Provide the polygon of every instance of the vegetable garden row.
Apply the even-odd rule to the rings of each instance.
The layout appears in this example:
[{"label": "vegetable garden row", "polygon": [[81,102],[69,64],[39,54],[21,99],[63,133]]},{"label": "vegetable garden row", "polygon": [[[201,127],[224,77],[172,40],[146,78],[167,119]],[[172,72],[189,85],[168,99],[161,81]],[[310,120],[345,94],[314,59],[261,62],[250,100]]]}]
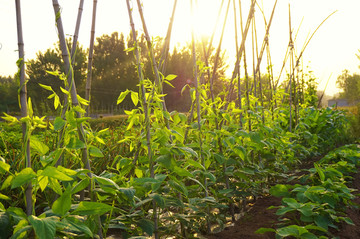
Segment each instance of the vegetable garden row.
[{"label": "vegetable garden row", "polygon": [[[143,17],[142,22],[149,49],[149,57],[153,64],[155,80],[149,80],[143,74],[142,64],[137,47],[136,34],[129,0],[127,4],[135,45],[127,51],[134,54],[136,69],[139,76],[139,91],[123,91],[116,102],[120,104],[126,97],[130,97],[135,107],[129,111],[121,124],[106,128],[91,126],[92,119],[85,117],[90,102],[76,94],[69,53],[65,42],[58,2],[53,0],[61,48],[66,72],[50,72],[64,82],[63,92],[65,101],[63,103],[50,85],[40,85],[50,93],[48,99],[53,101],[60,115],[53,121],[33,114],[31,99],[26,97],[26,83],[24,79],[21,51],[19,64],[20,90],[22,115],[21,119],[5,114],[0,133],[0,234],[12,238],[102,238],[115,231],[124,238],[165,237],[192,238],[200,234],[210,233],[214,225],[222,227],[230,220],[235,220],[237,211],[241,210],[248,201],[270,192],[275,195],[284,196],[285,206],[279,209],[279,216],[297,210],[304,213],[305,222],[310,223],[310,213],[331,210],[314,204],[313,200],[305,195],[312,190],[336,193],[343,185],[339,177],[330,173],[347,167],[346,163],[323,169],[316,166],[315,171],[307,179],[314,183],[312,187],[279,185],[271,188],[276,182],[287,178],[289,172],[306,159],[320,155],[337,146],[350,140],[349,125],[344,112],[328,108],[318,110],[314,82],[299,69],[301,54],[297,58],[292,43],[286,58],[290,59],[291,66],[286,83],[282,88],[273,80],[268,44],[268,34],[272,17],[269,22],[260,55],[256,55],[258,67],[253,66],[253,78],[248,77],[245,55],[245,40],[251,24],[255,27],[254,12],[256,1],[251,1],[249,13],[245,26],[241,28],[242,41],[239,48],[233,75],[215,94],[213,85],[216,78],[216,60],[221,50],[221,41],[212,67],[207,66],[207,58],[202,63],[195,51],[195,41],[193,37],[194,83],[188,92],[192,105],[189,112],[167,112],[162,85],[170,84],[177,76],[162,74],[158,69],[157,61],[163,64],[166,58],[157,59],[153,53],[150,39]],[[264,87],[260,69],[262,54],[268,49],[268,87]],[[307,230],[323,230],[325,224],[302,228],[301,235]],[[240,63],[243,59],[245,78],[240,77]],[[323,220],[336,214],[321,214]],[[142,17],[141,3],[137,0],[139,12]],[[348,192],[346,200],[342,199],[341,204],[352,197]],[[278,235],[287,236],[279,228]],[[164,49],[169,46],[167,37]],[[22,123],[23,137],[19,132]],[[293,192],[303,192],[305,197]],[[290,32],[290,43],[294,42]],[[336,202],[329,206],[338,207]]]}]

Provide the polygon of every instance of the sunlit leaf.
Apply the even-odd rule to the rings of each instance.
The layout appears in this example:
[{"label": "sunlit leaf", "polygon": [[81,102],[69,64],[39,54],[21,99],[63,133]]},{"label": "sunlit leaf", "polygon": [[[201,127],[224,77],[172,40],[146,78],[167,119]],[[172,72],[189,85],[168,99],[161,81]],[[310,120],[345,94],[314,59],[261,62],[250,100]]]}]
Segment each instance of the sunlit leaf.
[{"label": "sunlit leaf", "polygon": [[131,98],[134,105],[137,106],[139,101],[138,94],[137,92],[131,91]]},{"label": "sunlit leaf", "polygon": [[39,239],[44,239],[53,238],[55,237],[56,229],[56,223],[52,217],[40,218],[32,215],[28,217],[30,223],[33,227],[36,235]]},{"label": "sunlit leaf", "polygon": [[120,95],[117,100],[117,104],[120,104],[125,98],[130,91],[128,90],[125,91],[120,93]]},{"label": "sunlit leaf", "polygon": [[16,175],[14,179],[13,178],[11,187],[12,189],[15,188],[19,187],[25,184],[30,182],[32,179],[36,177],[36,173],[30,168],[26,167],[28,168],[23,169],[20,173]]},{"label": "sunlit leaf", "polygon": [[72,202],[71,197],[71,191],[69,187],[68,189],[66,189],[64,193],[54,202],[52,206],[52,210],[54,213],[59,215],[62,216],[64,215],[70,210]]},{"label": "sunlit leaf", "polygon": [[100,149],[94,146],[89,146],[89,150],[90,156],[97,157],[104,157],[104,156]]},{"label": "sunlit leaf", "polygon": [[93,202],[81,201],[78,206],[71,214],[80,215],[101,215],[111,210],[112,208],[112,206],[102,203],[97,202]]},{"label": "sunlit leaf", "polygon": [[37,152],[41,156],[45,155],[49,150],[49,147],[43,143],[34,136],[31,136],[30,141],[30,147]]}]

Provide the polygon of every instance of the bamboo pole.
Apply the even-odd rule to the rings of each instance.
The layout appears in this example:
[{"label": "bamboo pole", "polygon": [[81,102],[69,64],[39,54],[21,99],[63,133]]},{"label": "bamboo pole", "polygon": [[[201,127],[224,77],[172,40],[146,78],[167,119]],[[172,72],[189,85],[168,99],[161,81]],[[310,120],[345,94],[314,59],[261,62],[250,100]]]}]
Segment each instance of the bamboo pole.
[{"label": "bamboo pole", "polygon": [[[73,37],[73,42],[71,50],[70,57],[72,66],[74,65],[75,61],[75,56],[77,45],[78,37],[81,21],[83,9],[83,6],[84,0],[80,0],[78,10],[78,12],[76,24]],[[66,93],[64,96],[64,108],[62,109],[62,113],[61,115],[64,119],[67,108],[68,102],[68,96]],[[59,145],[61,149],[63,146],[62,138],[64,133],[65,128],[62,128],[59,133],[58,139]],[[58,166],[62,164],[63,159],[63,155],[61,154],[55,165],[56,166]],[[69,91],[69,87],[68,84],[65,88]],[[84,192],[80,193],[83,194],[83,193]]]},{"label": "bamboo pole", "polygon": [[[231,1],[229,0],[228,3],[225,15],[225,17],[224,21],[220,38],[219,45],[218,45],[215,57],[213,70],[212,75],[210,81],[210,87],[212,102],[214,102],[214,98],[213,85],[216,74],[216,71],[218,66],[220,55],[221,49],[224,33],[226,26],[227,19],[229,10],[230,3]],[[215,105],[214,106],[215,108]]]},{"label": "bamboo pole", "polygon": [[[126,0],[131,29],[135,48],[134,50],[136,61],[140,87],[142,103],[144,109],[146,137],[149,164],[150,166],[150,177],[154,178],[154,164],[152,156],[151,144],[151,140],[150,127],[151,129],[149,114],[149,109],[148,104],[146,98],[146,93],[145,88],[143,83],[144,79],[143,72],[138,49],[136,33],[135,26],[132,15],[132,9],[129,0]],[[153,210],[154,230],[155,238],[157,239],[159,238],[158,229],[157,208],[156,203],[153,199]]]},{"label": "bamboo pole", "polygon": [[[247,69],[247,65],[246,52],[245,47],[243,53],[244,68],[245,74],[246,91],[247,107],[248,123],[248,127],[249,133],[252,129],[252,126],[250,110],[251,110],[250,99],[249,82],[249,78]],[[242,14],[241,0],[239,0],[240,19],[240,23],[242,36],[244,35],[243,23]]]},{"label": "bamboo pole", "polygon": [[[140,16],[144,32],[147,45],[149,51],[150,59],[152,64],[152,68],[154,72],[155,76],[155,83],[157,87],[157,92],[161,94],[163,94],[163,87],[162,83],[158,69],[156,62],[150,37],[145,20],[140,0],[137,0],[138,9]],[[162,100],[161,104],[162,106],[162,110],[167,113],[167,109],[165,99],[162,95],[160,98]],[[170,126],[169,121],[165,116],[164,118],[165,124],[168,130],[169,129],[170,131]],[[170,141],[172,141],[172,137],[170,135]]]},{"label": "bamboo pole", "polygon": [[169,52],[170,42],[172,30],[174,19],[177,4],[177,0],[175,0],[174,3],[172,13],[168,27],[167,32],[167,33],[162,51],[160,60],[158,65],[158,69],[165,75],[165,72],[166,64]]},{"label": "bamboo pole", "polygon": [[[269,33],[273,18],[277,4],[277,0],[276,0],[270,17],[269,24],[267,24],[266,31],[262,44],[260,52],[257,58],[257,62],[254,78],[255,76],[255,75],[259,75],[259,91],[261,103],[262,107],[264,107],[263,101],[262,86],[260,71],[260,67],[263,55],[265,50],[268,45]],[[262,108],[263,113],[262,115],[263,123],[264,121],[264,111]],[[266,24],[266,21],[265,17],[264,15],[264,20]]]},{"label": "bamboo pole", "polygon": [[293,62],[294,60],[294,53],[293,55],[294,48],[294,44],[292,38],[291,18],[290,5],[289,3],[289,5],[289,33],[290,51],[290,76],[289,83],[290,87],[289,102],[289,117],[290,115],[289,124],[289,132],[292,132],[292,87],[294,68]]},{"label": "bamboo pole", "polygon": [[[239,64],[237,67],[238,87],[238,102],[240,111],[239,120],[240,127],[242,128],[243,125],[242,120],[243,116],[241,110],[242,112],[242,99],[241,86],[240,67],[240,61]],[[237,59],[240,58],[239,53],[238,36],[237,17],[236,4],[236,0],[233,0],[234,21],[235,40],[236,57]]]},{"label": "bamboo pole", "polygon": [[[163,92],[163,88],[159,73],[154,54],[151,40],[150,35],[148,31],[143,12],[142,7],[140,0],[136,0],[138,7],[138,9],[140,16],[144,32],[147,45],[149,52],[150,58],[152,65],[153,70],[155,75],[155,83],[158,89],[158,92],[161,93]],[[162,102],[162,106],[164,111],[167,111],[165,101],[163,97],[161,97],[163,101]]]},{"label": "bamboo pole", "polygon": [[[254,15],[256,0],[252,0],[247,20],[245,27],[243,31],[242,37],[242,41],[240,47],[238,56],[239,55],[240,57],[242,56],[244,51],[245,51],[245,44],[248,32],[252,19]],[[229,86],[227,91],[229,92],[227,96],[226,104],[225,105],[224,109],[227,110],[232,94],[233,88],[233,84],[232,86],[233,81],[238,73],[238,67],[236,67],[240,64],[241,58],[239,58],[236,61],[235,65],[230,82]]]},{"label": "bamboo pole", "polygon": [[74,34],[73,38],[73,42],[71,52],[71,61],[73,65],[75,61],[75,56],[77,44],[79,31],[81,22],[82,14],[83,10],[83,6],[84,0],[80,0],[79,4],[77,20]]},{"label": "bamboo pole", "polygon": [[[200,90],[198,73],[196,55],[195,42],[195,38],[194,27],[192,24],[191,33],[192,51],[193,65],[194,81],[195,85],[196,97],[195,102],[196,100],[197,112],[197,122],[199,137],[199,146],[200,152],[199,157],[203,166],[205,166],[205,161],[203,157],[202,146],[202,137],[201,116],[201,111],[200,102],[201,104],[200,95]],[[208,178],[204,177],[205,197],[208,197],[207,184],[207,179]],[[207,224],[207,233],[209,234],[211,231],[210,222],[208,218],[206,218]],[[193,18],[194,14],[193,0],[190,0],[191,10],[191,15]],[[209,208],[207,208],[209,215]]]},{"label": "bamboo pole", "polygon": [[86,115],[89,116],[90,114],[91,93],[92,69],[93,53],[94,49],[95,31],[96,20],[97,6],[97,0],[94,0],[93,3],[92,22],[91,28],[89,54],[88,59],[87,74],[86,85],[85,98],[89,103],[89,104],[86,108]]},{"label": "bamboo pole", "polygon": [[[21,113],[21,117],[28,117],[27,94],[27,90],[25,78],[25,69],[24,50],[24,46],[22,26],[21,8],[21,4],[20,0],[15,0],[16,11],[17,31],[18,40],[19,62],[18,61],[19,73],[18,71],[20,82],[20,99]],[[31,168],[30,141],[30,135],[28,135],[28,123],[24,122],[22,124],[23,143],[25,152],[26,167]],[[32,214],[33,210],[32,189],[32,183],[30,182],[27,186],[25,191],[26,205],[26,212],[28,216]]]},{"label": "bamboo pole", "polygon": [[[62,57],[65,65],[65,73],[67,77],[67,82],[69,86],[72,105],[74,106],[78,106],[79,102],[77,98],[76,85],[73,76],[73,69],[71,64],[67,46],[66,44],[65,35],[63,27],[62,22],[60,11],[60,6],[57,0],[53,0],[53,5],[54,11],[56,18],[56,25],[58,30],[58,34],[60,43],[60,48],[62,53]],[[83,162],[86,168],[87,169],[91,170],[88,156],[87,147],[83,152]],[[79,135],[80,140],[86,143],[85,133],[82,124],[80,124],[78,129]],[[79,112],[77,112],[77,117],[80,118],[81,116]],[[89,176],[91,177],[91,173]]]},{"label": "bamboo pole", "polygon": [[221,15],[222,7],[223,9],[224,0],[222,0],[221,3],[218,13],[214,28],[213,29],[211,36],[210,41],[205,43],[205,38],[202,38],[201,40],[203,49],[205,65],[207,68],[208,81],[209,79],[210,81],[211,75],[209,67],[209,57],[212,46],[212,44],[215,34],[217,27]]}]

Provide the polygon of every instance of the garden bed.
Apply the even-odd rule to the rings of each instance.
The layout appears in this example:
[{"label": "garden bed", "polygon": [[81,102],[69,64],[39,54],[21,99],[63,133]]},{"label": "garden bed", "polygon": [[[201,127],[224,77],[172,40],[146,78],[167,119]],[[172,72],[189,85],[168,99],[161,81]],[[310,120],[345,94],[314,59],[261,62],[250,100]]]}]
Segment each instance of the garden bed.
[{"label": "garden bed", "polygon": [[[281,198],[270,195],[267,195],[260,198],[253,204],[249,204],[249,208],[243,217],[241,218],[221,232],[206,236],[207,239],[226,238],[255,238],[253,239],[262,238],[266,239],[269,238],[275,238],[275,232],[267,232],[263,234],[257,234],[256,231],[260,228],[272,228],[276,229],[276,225],[279,223],[278,216],[275,214],[277,210],[276,208],[269,209],[269,207],[277,207],[281,205]],[[349,183],[348,187],[356,190],[352,193],[356,196],[352,201],[355,207],[349,207],[343,216],[350,218],[354,225],[343,222],[339,224],[339,230],[329,229],[335,238],[348,239],[353,239],[360,238],[360,211],[358,205],[360,205],[360,194],[357,193],[360,191],[360,167],[357,167],[357,173],[351,176],[353,177],[353,181]],[[303,164],[301,168],[304,169],[310,169],[309,165],[314,164],[314,160],[310,160]]]}]

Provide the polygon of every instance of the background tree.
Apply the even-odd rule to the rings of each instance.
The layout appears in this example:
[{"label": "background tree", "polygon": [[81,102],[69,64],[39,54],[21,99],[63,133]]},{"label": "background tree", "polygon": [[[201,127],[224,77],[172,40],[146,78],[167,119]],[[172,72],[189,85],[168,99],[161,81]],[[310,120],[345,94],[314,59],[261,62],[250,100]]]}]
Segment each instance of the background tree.
[{"label": "background tree", "polygon": [[349,103],[354,103],[360,100],[360,96],[359,92],[360,86],[360,75],[355,73],[351,75],[349,71],[348,70],[344,70],[342,74],[343,75],[338,76],[336,84],[343,91],[340,93],[340,97],[343,98],[347,99]]},{"label": "background tree", "polygon": [[[167,94],[165,98],[169,111],[175,110],[182,111],[188,111],[191,103],[189,95],[187,90],[181,93],[183,88],[187,85],[194,88],[193,66],[191,49],[191,45],[187,44],[179,49],[176,46],[171,54],[170,54],[168,62],[166,66],[166,74],[174,74],[178,77],[172,81],[174,88],[167,85],[164,86],[164,93]],[[223,52],[220,57],[214,81],[214,91],[215,95],[222,91],[224,87],[227,83],[225,80],[225,72],[228,66],[226,64],[225,52]],[[197,57],[198,61],[205,62],[204,53],[202,43],[196,44],[197,52]],[[209,69],[211,72],[211,65],[213,65],[215,58],[215,49],[211,48],[210,52],[209,63],[210,67]],[[202,75],[202,83],[209,83],[209,77],[206,69]]]},{"label": "background tree", "polygon": [[17,98],[18,92],[17,94],[18,89],[18,85],[14,78],[9,76],[5,77],[6,76],[0,76],[0,113],[3,112],[8,113],[19,112],[19,108],[18,97]]},{"label": "background tree", "polygon": [[[93,66],[93,77],[91,93],[92,95],[92,107],[96,110],[101,110],[112,111],[116,105],[116,101],[121,92],[127,89],[136,90],[137,78],[135,67],[132,62],[132,54],[127,53],[125,50],[125,44],[124,35],[115,32],[110,35],[104,35],[96,39],[97,42],[94,47]],[[127,108],[132,107],[132,102],[127,100],[121,105]]]}]

